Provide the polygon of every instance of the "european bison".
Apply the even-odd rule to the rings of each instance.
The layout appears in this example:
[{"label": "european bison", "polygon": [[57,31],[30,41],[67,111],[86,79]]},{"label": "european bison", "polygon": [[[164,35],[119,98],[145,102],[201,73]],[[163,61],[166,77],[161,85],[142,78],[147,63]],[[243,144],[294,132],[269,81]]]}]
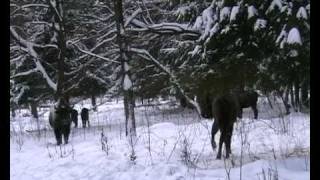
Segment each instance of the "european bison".
[{"label": "european bison", "polygon": [[65,101],[66,100],[60,99],[55,106],[51,108],[49,116],[49,122],[54,131],[55,137],[56,137],[57,145],[63,144],[62,143],[62,136],[64,137],[64,141],[66,145],[68,142],[69,135],[70,133],[71,119],[70,115],[71,109]]},{"label": "european bison", "polygon": [[85,128],[88,121],[88,127],[90,127],[89,120],[89,110],[87,108],[83,108],[81,111],[81,116],[83,128]]},{"label": "european bison", "polygon": [[75,126],[76,127],[78,127],[78,111],[74,109],[72,109],[71,112],[71,119]]},{"label": "european bison", "polygon": [[214,122],[212,126],[212,135],[211,140],[212,148],[214,149],[216,148],[216,144],[214,140],[214,137],[219,129],[221,133],[220,137],[218,153],[216,158],[221,160],[221,155],[222,145],[224,142],[226,149],[226,158],[229,158],[229,154],[231,153],[231,140],[233,129],[233,124],[237,121],[237,117],[240,107],[237,97],[233,94],[224,94],[226,95],[219,96],[215,99],[212,105],[212,113],[214,118]]}]

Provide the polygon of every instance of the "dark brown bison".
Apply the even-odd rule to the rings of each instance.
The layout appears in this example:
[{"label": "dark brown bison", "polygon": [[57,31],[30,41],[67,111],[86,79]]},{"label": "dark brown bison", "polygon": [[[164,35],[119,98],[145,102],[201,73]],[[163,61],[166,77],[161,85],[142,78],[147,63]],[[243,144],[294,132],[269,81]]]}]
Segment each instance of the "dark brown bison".
[{"label": "dark brown bison", "polygon": [[[236,115],[240,118],[242,118],[242,109],[245,108],[251,107],[254,113],[254,118],[257,119],[258,117],[257,100],[258,102],[258,93],[254,91],[235,91],[231,93],[235,96],[237,101],[238,101],[239,107],[238,115]],[[201,111],[201,116],[204,118],[210,119],[213,118],[212,109],[212,103],[214,99],[214,95],[212,95],[204,93],[205,94],[202,94],[197,96],[197,101],[199,104]]]},{"label": "dark brown bison", "polygon": [[74,109],[72,109],[71,112],[71,119],[75,126],[76,127],[78,127],[78,111]]},{"label": "dark brown bison", "polygon": [[88,127],[90,127],[89,120],[89,110],[87,108],[83,108],[81,111],[81,116],[83,128],[86,128],[86,124],[88,123]]},{"label": "dark brown bison", "polygon": [[68,105],[65,100],[61,99],[60,99],[55,106],[51,108],[49,116],[49,122],[54,131],[55,137],[56,137],[57,145],[63,144],[62,143],[62,136],[64,137],[64,141],[67,145],[70,132],[71,120],[71,115],[70,117],[71,112],[71,108]]},{"label": "dark brown bison", "polygon": [[236,95],[230,93],[228,94],[222,95],[217,97],[214,101],[212,105],[212,113],[214,118],[214,122],[212,126],[212,135],[211,140],[212,148],[214,149],[216,148],[216,144],[214,138],[218,130],[221,132],[218,151],[216,159],[221,159],[221,152],[223,143],[225,144],[226,150],[226,158],[229,158],[229,154],[231,153],[231,139],[233,130],[233,126],[237,119],[237,116],[239,112],[240,106]]}]

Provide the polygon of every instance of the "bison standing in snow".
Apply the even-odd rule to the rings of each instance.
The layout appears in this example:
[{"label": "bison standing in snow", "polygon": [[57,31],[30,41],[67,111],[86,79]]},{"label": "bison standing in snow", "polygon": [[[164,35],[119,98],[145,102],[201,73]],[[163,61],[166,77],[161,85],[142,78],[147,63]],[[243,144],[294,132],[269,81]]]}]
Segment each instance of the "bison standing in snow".
[{"label": "bison standing in snow", "polygon": [[75,126],[76,127],[78,127],[78,111],[74,109],[72,109],[71,112],[71,119]]},{"label": "bison standing in snow", "polygon": [[232,94],[227,94],[219,96],[214,100],[214,101],[212,105],[212,112],[214,119],[214,123],[212,126],[212,132],[211,130],[212,135],[211,140],[212,148],[214,149],[216,148],[216,144],[214,140],[214,137],[219,129],[221,133],[219,142],[219,146],[218,150],[217,159],[221,159],[221,152],[223,143],[225,144],[226,150],[226,158],[229,158],[229,154],[231,153],[231,139],[233,131],[233,126],[237,119],[237,116],[239,112],[240,106],[236,95]]},{"label": "bison standing in snow", "polygon": [[49,122],[54,131],[55,137],[56,137],[57,145],[58,145],[62,144],[62,136],[64,137],[64,141],[67,145],[70,132],[71,120],[71,109],[65,101],[66,100],[60,99],[55,106],[51,108],[49,116]]},{"label": "bison standing in snow", "polygon": [[87,108],[83,108],[81,111],[81,116],[83,128],[85,128],[87,123],[88,123],[88,128],[90,126],[89,121],[89,110]]}]

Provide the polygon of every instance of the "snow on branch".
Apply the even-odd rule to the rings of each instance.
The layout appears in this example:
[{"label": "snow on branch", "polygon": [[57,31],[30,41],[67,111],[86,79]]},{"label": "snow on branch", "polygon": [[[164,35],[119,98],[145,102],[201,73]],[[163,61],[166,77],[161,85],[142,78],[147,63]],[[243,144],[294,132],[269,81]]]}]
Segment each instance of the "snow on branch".
[{"label": "snow on branch", "polygon": [[53,44],[49,44],[43,45],[34,43],[26,40],[19,36],[18,34],[13,27],[14,26],[10,26],[10,32],[14,39],[15,39],[21,44],[26,47],[29,46],[35,47],[38,48],[58,48],[57,45]]},{"label": "snow on branch", "polygon": [[134,19],[130,22],[135,26],[139,28],[130,28],[130,30],[140,32],[147,31],[159,34],[188,34],[192,36],[199,37],[200,35],[200,33],[192,28],[187,25],[189,24],[170,23],[151,24],[147,24],[143,22],[136,19]]},{"label": "snow on branch", "polygon": [[15,7],[18,9],[16,9],[9,14],[12,15],[16,13],[17,11],[28,8],[37,7],[49,8],[49,6],[45,4],[28,4],[20,6],[19,6],[15,4],[10,4],[11,7]]},{"label": "snow on branch", "polygon": [[142,10],[143,9],[139,8],[134,12],[133,13],[130,17],[127,18],[124,24],[124,27],[126,27],[138,14],[142,12]]},{"label": "snow on branch", "polygon": [[50,88],[51,87],[55,92],[57,89],[57,84],[53,82],[53,81],[49,76],[39,60],[39,57],[37,53],[34,49],[34,47],[37,47],[37,45],[28,41],[24,39],[20,36],[18,34],[13,27],[10,27],[10,32],[11,34],[18,43],[28,49],[28,54],[32,56],[33,57],[32,59],[34,62],[36,66],[36,69],[41,72],[41,73],[43,77],[46,81]]},{"label": "snow on branch", "polygon": [[302,43],[300,33],[298,29],[294,27],[295,28],[292,28],[289,32],[288,37],[286,42],[289,44],[297,44],[302,45]]},{"label": "snow on branch", "polygon": [[279,35],[276,40],[276,44],[280,44],[280,48],[283,48],[284,44],[285,41],[287,37],[287,33],[285,29],[286,29],[286,25],[284,25]]},{"label": "snow on branch", "polygon": [[10,77],[10,79],[17,78],[15,77],[25,76],[29,75],[38,71],[38,70],[39,69],[36,68],[23,72],[18,73]]},{"label": "snow on branch", "polygon": [[22,96],[25,92],[26,90],[30,89],[29,86],[22,85],[20,89],[19,94],[17,96],[13,96],[13,103],[14,101],[17,105],[19,101]]},{"label": "snow on branch", "polygon": [[115,60],[110,59],[105,57],[103,57],[97,54],[93,53],[92,52],[81,49],[78,45],[74,44],[73,44],[76,48],[77,46],[77,49],[81,52],[89,55],[94,57],[102,59],[106,61],[115,63],[120,64],[120,62]]}]

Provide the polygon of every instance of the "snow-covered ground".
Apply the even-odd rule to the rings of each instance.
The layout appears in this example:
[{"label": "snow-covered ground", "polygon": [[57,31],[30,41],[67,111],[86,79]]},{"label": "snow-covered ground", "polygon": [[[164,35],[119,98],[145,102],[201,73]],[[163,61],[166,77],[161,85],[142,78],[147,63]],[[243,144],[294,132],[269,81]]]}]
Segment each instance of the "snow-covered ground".
[{"label": "snow-covered ground", "polygon": [[[171,103],[167,102],[157,106],[144,106],[138,105],[136,109],[137,131],[137,138],[134,144],[135,161],[131,161],[132,150],[124,133],[124,118],[122,102],[107,102],[98,107],[98,112],[90,112],[91,124],[90,129],[73,128],[70,137],[69,145],[56,146],[53,133],[47,122],[48,117],[47,108],[40,112],[40,138],[36,129],[38,124],[29,117],[23,117],[28,111],[21,111],[15,119],[11,119],[10,150],[10,180],[54,180],[59,179],[74,180],[106,180],[111,179],[120,180],[135,179],[139,180],[156,179],[174,180],[191,179],[220,180],[229,179],[258,180],[263,179],[298,180],[310,179],[310,115],[296,113],[283,117],[278,117],[279,112],[275,106],[273,111],[260,99],[259,106],[260,117],[257,121],[252,119],[253,113],[249,108],[244,111],[244,118],[236,123],[231,145],[232,155],[229,160],[216,160],[216,151],[211,150],[210,135],[212,120],[201,119],[193,110],[181,109]],[[77,105],[76,109],[80,110],[82,106],[87,106],[86,102]],[[220,134],[218,133],[214,139],[218,142]],[[100,136],[103,131],[104,137]],[[81,120],[79,122],[81,128]]]}]

